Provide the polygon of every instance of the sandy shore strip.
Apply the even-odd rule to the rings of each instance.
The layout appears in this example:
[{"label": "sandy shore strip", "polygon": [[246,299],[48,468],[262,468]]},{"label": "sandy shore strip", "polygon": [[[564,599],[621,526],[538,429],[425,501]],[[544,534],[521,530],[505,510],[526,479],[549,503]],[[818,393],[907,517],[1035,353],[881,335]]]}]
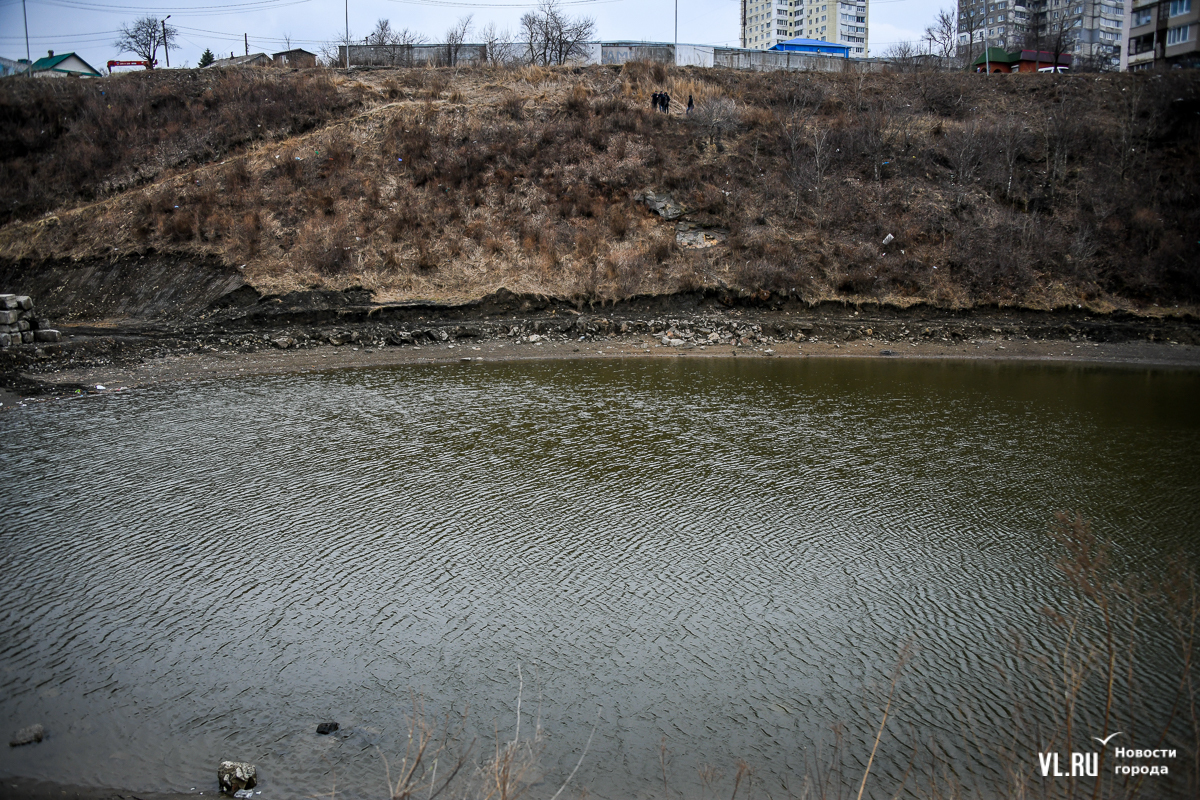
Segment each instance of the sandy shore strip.
[{"label": "sandy shore strip", "polygon": [[703,358],[792,359],[815,358],[883,358],[907,360],[950,359],[1200,369],[1200,346],[1154,342],[1095,343],[1054,340],[1030,340],[980,339],[958,343],[936,342],[901,342],[885,345],[875,342],[786,342],[760,346],[700,345],[670,346],[648,336],[596,341],[544,341],[535,343],[497,340],[404,347],[321,346],[307,349],[188,353],[147,359],[139,363],[102,365],[63,370],[39,378],[65,388],[36,398],[22,398],[11,390],[0,397],[0,409],[77,392],[79,385],[103,392],[174,383],[257,375],[278,375],[342,369],[408,365],[560,359],[648,358],[653,359]]}]

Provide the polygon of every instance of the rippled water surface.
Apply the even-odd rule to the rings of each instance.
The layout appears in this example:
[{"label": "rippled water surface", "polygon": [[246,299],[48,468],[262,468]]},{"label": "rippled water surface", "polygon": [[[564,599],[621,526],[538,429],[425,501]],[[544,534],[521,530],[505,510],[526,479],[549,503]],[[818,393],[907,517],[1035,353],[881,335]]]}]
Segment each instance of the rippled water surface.
[{"label": "rippled water surface", "polygon": [[[1039,609],[1057,593],[1045,532],[1056,510],[1078,508],[1121,543],[1121,560],[1151,566],[1180,548],[1200,551],[1200,434],[1198,373],[1070,367],[814,360],[789,362],[695,359],[473,364],[334,372],[195,384],[38,405],[0,416],[4,520],[0,533],[0,716],[13,728],[40,721],[51,734],[40,746],[0,750],[0,773],[134,789],[212,790],[216,761],[241,757],[259,764],[264,799],[330,791],[385,797],[381,752],[400,753],[412,688],[433,712],[467,708],[477,754],[514,728],[520,664],[525,732],[542,718],[546,798],[575,764],[599,710],[598,731],[575,781],[600,797],[631,797],[661,790],[664,736],[670,783],[688,790],[705,762],[727,773],[744,758],[767,787],[795,779],[843,721],[851,764],[865,760],[876,712],[867,710],[906,641],[914,648],[898,725],[956,737],[964,708],[988,736],[998,666],[1009,663],[1008,631],[1020,631],[1035,644],[1048,634]],[[898,775],[905,754],[886,744],[876,764],[882,780]],[[339,735],[318,738],[312,730],[326,718],[342,723]]]}]

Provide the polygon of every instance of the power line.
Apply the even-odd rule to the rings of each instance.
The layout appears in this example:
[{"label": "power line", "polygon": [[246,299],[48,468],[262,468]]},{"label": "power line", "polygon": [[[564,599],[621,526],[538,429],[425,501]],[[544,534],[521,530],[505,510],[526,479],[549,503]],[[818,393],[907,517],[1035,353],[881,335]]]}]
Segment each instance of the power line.
[{"label": "power line", "polygon": [[311,2],[313,0],[255,0],[251,2],[223,5],[182,7],[171,8],[115,5],[85,2],[84,0],[38,0],[44,5],[95,11],[109,11],[142,12],[154,14],[189,14],[193,12],[202,12],[206,14],[235,13],[243,13],[261,10],[267,10]]},{"label": "power line", "polygon": [[[110,32],[98,32],[94,34],[73,34],[34,36],[29,37],[30,42],[49,42],[68,41],[80,43],[110,41],[112,35],[118,35],[120,31]],[[24,36],[0,36],[0,41],[24,41]]]},{"label": "power line", "polygon": [[[453,0],[388,0],[388,2],[405,5],[414,5],[434,7],[460,8],[535,8],[539,3],[535,2],[515,3],[491,3],[457,2]],[[587,6],[627,2],[627,0],[566,0],[557,4],[561,6]]]},{"label": "power line", "polygon": [[[181,25],[175,27],[190,33],[199,33],[233,41],[242,41],[244,34],[240,33],[231,33],[190,27]],[[261,36],[256,36],[256,41],[284,43],[290,42],[294,44],[312,44],[316,45],[323,44],[325,40],[312,40],[293,37],[288,38]]]}]

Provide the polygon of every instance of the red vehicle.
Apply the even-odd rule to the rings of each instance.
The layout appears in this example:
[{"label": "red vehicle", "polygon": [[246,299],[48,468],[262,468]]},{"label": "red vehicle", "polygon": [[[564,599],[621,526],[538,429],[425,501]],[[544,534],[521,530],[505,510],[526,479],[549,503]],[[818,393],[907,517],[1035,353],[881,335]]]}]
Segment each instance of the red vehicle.
[{"label": "red vehicle", "polygon": [[107,67],[110,75],[114,66],[143,66],[148,70],[154,68],[157,64],[157,60],[152,61],[140,60],[111,60],[107,62]]}]

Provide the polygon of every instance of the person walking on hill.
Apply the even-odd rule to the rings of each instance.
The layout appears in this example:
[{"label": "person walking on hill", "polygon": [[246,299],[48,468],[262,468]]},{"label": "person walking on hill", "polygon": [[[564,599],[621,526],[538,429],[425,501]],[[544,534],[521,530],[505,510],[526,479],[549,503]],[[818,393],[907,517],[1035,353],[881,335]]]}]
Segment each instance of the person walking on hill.
[{"label": "person walking on hill", "polygon": [[663,113],[669,113],[670,97],[666,92],[662,92],[660,96],[660,107]]},{"label": "person walking on hill", "polygon": [[652,94],[651,101],[651,106],[652,110],[658,110],[660,105],[660,94],[656,92]]},{"label": "person walking on hill", "polygon": [[691,115],[694,109],[694,103],[693,98],[691,94],[689,94],[688,99],[687,109],[686,111],[687,115]]}]

